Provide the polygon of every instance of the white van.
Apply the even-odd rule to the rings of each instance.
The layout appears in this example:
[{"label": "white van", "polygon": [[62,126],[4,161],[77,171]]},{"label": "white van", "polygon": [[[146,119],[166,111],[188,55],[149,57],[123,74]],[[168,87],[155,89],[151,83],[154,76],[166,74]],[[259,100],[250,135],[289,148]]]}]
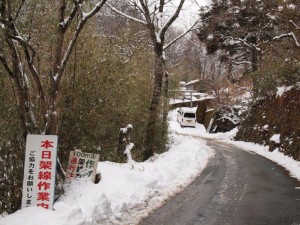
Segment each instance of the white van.
[{"label": "white van", "polygon": [[195,127],[196,123],[196,108],[193,108],[183,107],[178,110],[177,120],[181,126],[182,127],[186,127],[184,126],[191,127]]}]

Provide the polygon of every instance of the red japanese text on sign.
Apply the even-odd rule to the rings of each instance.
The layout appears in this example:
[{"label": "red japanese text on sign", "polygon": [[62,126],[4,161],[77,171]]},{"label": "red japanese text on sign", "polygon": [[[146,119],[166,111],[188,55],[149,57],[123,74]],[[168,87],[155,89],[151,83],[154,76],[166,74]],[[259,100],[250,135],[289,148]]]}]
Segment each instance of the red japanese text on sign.
[{"label": "red japanese text on sign", "polygon": [[46,140],[41,142],[41,147],[48,149],[49,148],[53,148],[53,142],[49,141],[50,140]]},{"label": "red japanese text on sign", "polygon": [[23,190],[22,207],[32,206],[33,205],[41,207],[48,209],[52,209],[53,205],[54,195],[55,181],[56,165],[57,143],[57,136],[53,135],[28,135],[26,143],[26,151],[24,175]]}]

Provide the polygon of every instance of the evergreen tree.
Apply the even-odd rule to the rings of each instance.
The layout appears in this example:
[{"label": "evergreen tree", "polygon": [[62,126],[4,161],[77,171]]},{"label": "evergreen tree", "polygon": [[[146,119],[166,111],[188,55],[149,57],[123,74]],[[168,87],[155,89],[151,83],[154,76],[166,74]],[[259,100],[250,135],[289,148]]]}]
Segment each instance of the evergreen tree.
[{"label": "evergreen tree", "polygon": [[208,54],[212,54],[219,50],[223,50],[223,55],[222,59],[232,65],[238,65],[243,64],[250,65],[252,71],[256,71],[258,69],[260,59],[265,47],[272,39],[275,35],[278,29],[278,13],[279,1],[273,1],[263,0],[259,1],[253,0],[237,1],[223,0],[215,0],[212,4],[211,8],[207,10],[203,9],[200,15],[202,22],[201,26],[199,28],[199,39],[206,44]]}]

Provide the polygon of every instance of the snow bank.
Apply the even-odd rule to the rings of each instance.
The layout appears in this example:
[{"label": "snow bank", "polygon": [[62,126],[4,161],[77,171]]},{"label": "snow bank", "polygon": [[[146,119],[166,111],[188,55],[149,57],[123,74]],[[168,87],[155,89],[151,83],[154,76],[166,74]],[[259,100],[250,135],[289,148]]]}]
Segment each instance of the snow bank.
[{"label": "snow bank", "polygon": [[48,210],[36,207],[31,207],[20,210],[13,214],[0,219],[0,225],[31,225],[35,224],[52,225],[94,225],[99,224],[103,225],[108,224],[137,224],[143,218],[149,215],[151,211],[165,203],[167,199],[181,191],[193,181],[205,167],[209,158],[213,155],[212,151],[205,143],[188,136],[177,135],[175,132],[171,132],[170,137],[172,141],[169,151],[159,155],[155,155],[152,159],[142,163],[132,162],[125,164],[121,164],[110,162],[99,162],[98,169],[102,175],[102,179],[98,184],[94,184],[84,181],[75,181],[66,190],[66,194],[54,206],[55,211]]},{"label": "snow bank", "polygon": [[211,134],[207,132],[205,127],[201,124],[197,123],[196,124],[195,128],[191,128],[187,127],[181,128],[180,124],[176,121],[177,112],[178,111],[174,110],[170,112],[170,119],[169,123],[170,129],[173,133],[190,136],[195,137],[199,137],[209,139],[229,140],[232,140],[236,134],[238,130],[235,128],[229,132],[225,133],[217,133]]},{"label": "snow bank", "polygon": [[264,146],[257,144],[248,142],[236,141],[227,141],[225,142],[233,144],[236,146],[244,150],[249,152],[253,152],[271,160],[272,161],[283,167],[289,172],[292,177],[297,178],[300,182],[300,162],[295,160],[291,157],[285,155],[281,152],[279,152],[277,148],[272,152],[269,151],[269,146]]},{"label": "snow bank", "polygon": [[[248,142],[237,141],[233,141],[234,136],[235,136],[238,130],[237,128],[233,129],[233,130],[226,133],[219,133],[211,134],[207,133],[205,127],[201,124],[196,124],[196,129],[190,128],[181,128],[175,119],[172,119],[170,123],[171,130],[176,133],[185,134],[190,136],[203,138],[208,139],[217,140],[221,140],[225,143],[229,143],[234,145],[246,151],[253,152],[271,160],[271,161],[275,162],[285,168],[289,172],[291,176],[297,178],[300,182],[300,162],[295,160],[291,157],[287,156],[280,152],[276,149],[272,152],[269,151],[269,146],[265,146],[254,143]],[[271,139],[276,143],[280,142],[280,134],[275,134]],[[171,118],[176,118],[176,113],[174,110],[171,114]],[[268,129],[269,125],[265,125],[263,129]]]},{"label": "snow bank", "polygon": [[98,169],[102,174],[102,179],[99,184],[94,184],[82,181],[76,181],[66,190],[66,194],[60,201],[55,204],[55,211],[48,210],[36,207],[31,207],[20,210],[13,214],[0,219],[0,225],[32,225],[36,224],[51,225],[94,225],[99,224],[103,225],[114,224],[130,225],[137,224],[143,218],[149,215],[149,213],[166,202],[169,198],[182,190],[192,182],[200,173],[207,164],[209,158],[213,156],[213,150],[208,147],[205,142],[193,137],[201,137],[207,139],[223,140],[223,142],[233,144],[246,151],[254,152],[267,158],[277,163],[287,169],[292,176],[300,180],[300,163],[276,150],[270,153],[267,147],[252,143],[232,141],[237,129],[230,131],[232,132],[212,134],[207,133],[203,125],[197,124],[195,128],[181,128],[176,121],[176,109],[170,112],[170,137],[172,143],[168,152],[155,156],[146,162],[140,163],[132,161],[126,164],[119,164],[111,162],[103,162],[99,163]]}]

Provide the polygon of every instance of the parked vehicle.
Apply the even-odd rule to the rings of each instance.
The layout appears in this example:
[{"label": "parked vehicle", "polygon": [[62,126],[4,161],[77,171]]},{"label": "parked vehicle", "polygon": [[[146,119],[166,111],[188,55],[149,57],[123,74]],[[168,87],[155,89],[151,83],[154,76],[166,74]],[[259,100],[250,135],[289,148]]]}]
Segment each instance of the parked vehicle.
[{"label": "parked vehicle", "polygon": [[178,110],[177,120],[181,126],[182,127],[195,127],[196,123],[196,109],[194,108],[183,107]]}]

